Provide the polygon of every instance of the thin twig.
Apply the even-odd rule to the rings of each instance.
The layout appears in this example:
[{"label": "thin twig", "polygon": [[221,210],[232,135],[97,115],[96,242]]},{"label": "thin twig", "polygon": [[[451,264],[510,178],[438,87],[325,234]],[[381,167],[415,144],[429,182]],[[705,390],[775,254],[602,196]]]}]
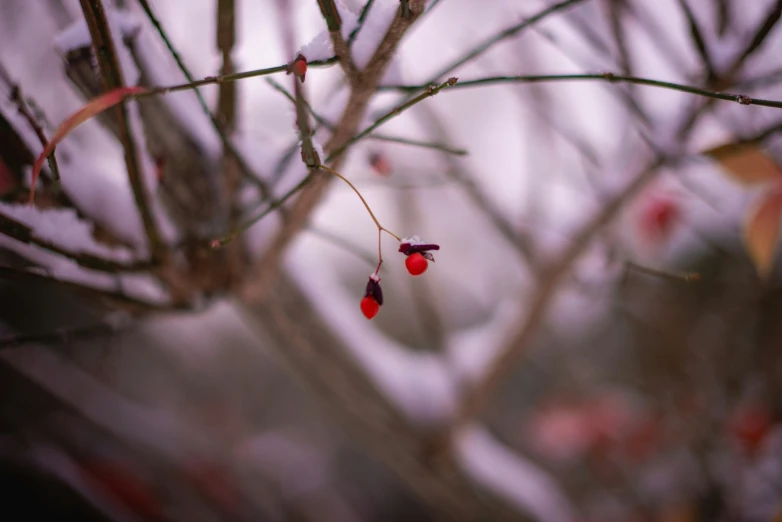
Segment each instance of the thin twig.
[{"label": "thin twig", "polygon": [[[423,141],[406,138],[374,133],[366,137],[365,139],[398,143],[424,148],[436,150],[456,155],[467,155],[468,151],[464,149],[456,148],[440,143]],[[324,127],[332,131],[336,126],[320,115],[305,101],[307,109],[314,119]],[[295,98],[281,84],[270,78],[266,78],[267,83],[288,98],[292,103],[296,103]]]},{"label": "thin twig", "polygon": [[399,241],[401,241],[401,237],[400,237],[389,230],[382,226],[359,190],[345,177],[336,171],[328,167],[321,165],[319,168],[328,172],[337,177],[349,186],[359,198],[380,232],[384,231]]},{"label": "thin twig", "polygon": [[277,209],[306,186],[311,181],[312,177],[308,174],[295,186],[288,191],[281,197],[272,201],[267,208],[246,222],[231,233],[219,238],[212,239],[209,244],[210,248],[214,249],[223,247],[234,239],[240,234],[244,232]]},{"label": "thin twig", "polygon": [[36,237],[33,229],[5,214],[0,211],[0,233],[25,244],[33,245],[71,260],[80,266],[93,270],[112,273],[129,272],[139,272],[148,270],[155,265],[148,261],[142,261],[125,263],[111,260],[87,253],[70,250],[46,240]]},{"label": "thin twig", "polygon": [[366,18],[375,0],[367,0],[358,18],[357,25],[355,29],[350,33],[347,43],[348,48],[352,46],[363,26]]},{"label": "thin twig", "polygon": [[[447,167],[445,173],[448,178],[459,184],[477,209],[481,211],[513,249],[516,250],[523,262],[528,264],[534,272],[537,266],[533,237],[529,233],[517,231],[516,228],[480,188],[471,176],[455,158],[446,157]],[[432,126],[437,137],[444,140],[448,139],[446,127],[433,110],[427,110],[427,123]]]},{"label": "thin twig", "polygon": [[[713,83],[717,88],[721,88],[734,82],[734,80],[738,73],[743,67],[746,60],[756,52],[764,43],[771,33],[771,29],[777,24],[782,16],[782,0],[776,0],[776,2],[771,6],[763,19],[755,31],[752,37],[743,50],[737,54],[735,58],[725,71],[720,71],[719,77]],[[712,100],[706,100],[708,101],[690,113],[690,117],[686,119],[678,131],[676,136],[680,139],[690,131],[701,114],[712,106]]]},{"label": "thin twig", "polygon": [[453,77],[437,86],[428,86],[423,93],[395,107],[379,118],[367,128],[348,140],[341,146],[335,149],[326,159],[327,163],[335,157],[341,154],[346,148],[360,140],[391,119],[397,116],[406,110],[420,102],[437,94],[446,87],[452,87],[457,84],[457,78]]},{"label": "thin twig", "polygon": [[[9,86],[11,90],[10,99],[17,107],[21,115],[28,123],[45,149],[48,144],[48,140],[38,120],[28,106],[21,89],[19,85],[12,81],[4,67],[0,63],[0,75]],[[52,177],[52,179],[55,183],[59,183],[61,178],[55,154],[51,153],[47,159]]]},{"label": "thin twig", "polygon": [[659,158],[645,168],[620,192],[611,201],[607,202],[599,213],[582,228],[572,241],[548,268],[529,304],[529,312],[517,330],[511,334],[497,356],[491,363],[479,381],[470,388],[465,395],[451,429],[452,432],[468,424],[482,412],[490,397],[513,369],[517,360],[529,346],[545,318],[551,299],[572,265],[600,231],[623,207],[625,203],[655,176],[661,166],[673,160]]},{"label": "thin twig", "polygon": [[376,260],[373,255],[365,251],[362,246],[353,243],[343,237],[329,231],[310,225],[303,230],[325,241],[338,247],[346,252],[356,256],[365,261],[373,268],[376,266]]},{"label": "thin twig", "polygon": [[123,327],[127,321],[119,323],[115,320],[106,319],[93,324],[89,324],[76,327],[64,328],[39,333],[17,334],[0,337],[0,349],[7,349],[30,343],[51,344],[67,344],[74,340],[83,340],[110,335],[115,333]]},{"label": "thin twig", "polygon": [[358,70],[353,59],[351,48],[344,39],[341,31],[342,27],[342,20],[334,0],[317,0],[319,6],[323,17],[326,22],[332,43],[335,55],[338,59],[348,81],[352,85],[356,84],[359,80],[359,75]]},{"label": "thin twig", "polygon": [[519,23],[507,28],[477,45],[463,56],[443,68],[431,77],[427,83],[432,83],[449,74],[457,68],[479,56],[488,50],[497,43],[514,36],[524,29],[533,25],[553,14],[569,8],[587,0],[564,0],[541,11]]},{"label": "thin twig", "polygon": [[687,1],[688,0],[678,0],[680,6],[687,20],[690,27],[690,36],[701,59],[706,77],[708,83],[712,83],[717,78],[717,74],[709,50],[707,46],[698,22]]},{"label": "thin twig", "polygon": [[79,283],[61,280],[43,273],[9,267],[0,265],[0,279],[13,280],[26,279],[32,281],[51,283],[77,292],[100,301],[108,300],[117,307],[132,313],[141,313],[180,310],[192,310],[192,307],[181,304],[162,304],[145,301],[129,296],[123,293],[104,290]]},{"label": "thin twig", "polygon": [[[263,195],[270,193],[261,176],[253,172],[249,165],[235,146],[223,127],[219,120],[209,108],[203,96],[198,87],[208,83],[197,82],[192,75],[179,54],[174,47],[170,39],[149,5],[148,0],[139,0],[142,8],[150,21],[153,25],[182,72],[192,87],[204,113],[208,116],[213,127],[218,134],[226,151],[234,157],[246,179],[259,187]],[[233,74],[223,74],[219,79],[215,78],[212,83],[228,83]],[[171,88],[168,92],[182,89]]]},{"label": "thin twig", "polygon": [[[744,105],[753,105],[777,108],[782,108],[782,101],[755,98],[741,94],[724,93],[702,88],[676,83],[637,77],[619,75],[608,72],[595,74],[534,75],[520,76],[500,76],[490,77],[473,80],[460,81],[454,87],[458,89],[486,85],[508,83],[532,83],[570,81],[606,81],[612,83],[630,83],[679,91],[714,99],[734,102]],[[393,85],[380,87],[381,90],[394,90],[412,92],[427,88],[423,85]]]}]

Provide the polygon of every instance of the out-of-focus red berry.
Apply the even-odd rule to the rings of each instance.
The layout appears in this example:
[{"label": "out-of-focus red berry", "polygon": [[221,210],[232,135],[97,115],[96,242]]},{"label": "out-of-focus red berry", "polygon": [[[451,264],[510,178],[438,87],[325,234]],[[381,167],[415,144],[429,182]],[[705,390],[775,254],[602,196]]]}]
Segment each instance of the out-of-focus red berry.
[{"label": "out-of-focus red berry", "polygon": [[406,268],[411,275],[416,276],[423,274],[426,270],[428,266],[428,261],[421,253],[415,252],[415,253],[408,255],[405,261]]},{"label": "out-of-focus red berry", "polygon": [[137,514],[141,516],[146,520],[163,520],[163,510],[160,501],[147,484],[124,466],[118,463],[101,460],[93,460],[82,465],[82,469],[88,479],[113,496]]},{"label": "out-of-focus red berry", "polygon": [[655,196],[646,201],[640,217],[640,228],[646,239],[654,241],[660,241],[664,240],[669,236],[681,215],[681,211],[676,201],[668,197]]},{"label": "out-of-focus red berry", "polygon": [[737,439],[741,446],[748,454],[753,455],[757,452],[764,440],[771,430],[773,424],[773,420],[769,411],[763,404],[748,404],[739,407],[735,412],[729,422],[729,429],[734,437]]},{"label": "out-of-focus red berry", "polygon": [[368,295],[361,299],[360,307],[362,312],[366,318],[370,320],[376,316],[379,311],[380,306],[374,296]]},{"label": "out-of-focus red berry", "polygon": [[392,168],[391,164],[389,160],[385,155],[378,153],[374,153],[370,155],[369,160],[370,165],[374,171],[378,174],[382,176],[389,176],[392,172]]},{"label": "out-of-focus red berry", "polygon": [[206,462],[200,463],[192,463],[185,468],[186,478],[190,480],[196,488],[208,498],[229,513],[235,514],[240,502],[240,494],[238,489],[231,476],[223,469],[219,465]]}]

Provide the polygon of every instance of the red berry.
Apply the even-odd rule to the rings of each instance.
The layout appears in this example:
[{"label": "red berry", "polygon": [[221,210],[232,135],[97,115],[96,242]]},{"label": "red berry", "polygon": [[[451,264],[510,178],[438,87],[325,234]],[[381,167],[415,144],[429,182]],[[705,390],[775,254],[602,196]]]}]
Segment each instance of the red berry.
[{"label": "red berry", "polygon": [[301,79],[302,83],[305,81],[305,77],[307,70],[307,62],[305,56],[299,54],[290,67],[289,73],[293,73],[297,77]]},{"label": "red berry", "polygon": [[364,297],[361,301],[360,306],[362,312],[366,318],[370,320],[376,316],[379,311],[380,306],[374,296],[369,295]]},{"label": "red berry", "polygon": [[760,448],[773,426],[773,418],[767,408],[762,404],[748,404],[737,409],[730,421],[730,428],[733,434],[745,451],[752,455],[756,453]]},{"label": "red berry", "polygon": [[420,252],[416,252],[407,256],[405,262],[406,268],[411,275],[416,276],[423,274],[426,270],[428,266],[428,261]]}]

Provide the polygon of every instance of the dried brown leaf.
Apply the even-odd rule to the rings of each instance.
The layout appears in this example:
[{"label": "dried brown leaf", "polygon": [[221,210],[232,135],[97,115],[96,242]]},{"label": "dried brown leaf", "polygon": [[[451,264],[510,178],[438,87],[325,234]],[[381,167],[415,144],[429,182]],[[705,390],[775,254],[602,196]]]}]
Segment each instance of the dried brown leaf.
[{"label": "dried brown leaf", "polygon": [[782,186],[777,186],[775,189],[766,194],[749,214],[744,231],[745,247],[760,277],[765,279],[770,274],[773,264],[778,239],[780,224],[782,217]]},{"label": "dried brown leaf", "polygon": [[757,184],[772,180],[782,180],[782,172],[776,162],[771,158],[759,147],[753,144],[730,143],[702,152],[717,161],[724,170],[734,179],[745,184]]}]

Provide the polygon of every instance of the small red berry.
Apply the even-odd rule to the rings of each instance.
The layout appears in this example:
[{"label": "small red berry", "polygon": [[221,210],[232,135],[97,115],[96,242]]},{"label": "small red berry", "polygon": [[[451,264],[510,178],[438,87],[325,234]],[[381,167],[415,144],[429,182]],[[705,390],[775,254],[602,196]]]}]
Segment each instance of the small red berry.
[{"label": "small red berry", "polygon": [[305,77],[307,70],[307,63],[306,59],[303,55],[299,54],[290,66],[286,74],[293,74],[297,77],[301,79],[302,83],[305,81]]},{"label": "small red berry", "polygon": [[366,318],[370,320],[376,316],[379,311],[380,306],[374,296],[368,295],[361,300],[360,307],[362,312]]},{"label": "small red berry", "polygon": [[406,267],[408,271],[411,275],[416,276],[423,274],[426,270],[428,266],[428,262],[426,258],[420,252],[416,252],[407,256],[405,263]]}]

